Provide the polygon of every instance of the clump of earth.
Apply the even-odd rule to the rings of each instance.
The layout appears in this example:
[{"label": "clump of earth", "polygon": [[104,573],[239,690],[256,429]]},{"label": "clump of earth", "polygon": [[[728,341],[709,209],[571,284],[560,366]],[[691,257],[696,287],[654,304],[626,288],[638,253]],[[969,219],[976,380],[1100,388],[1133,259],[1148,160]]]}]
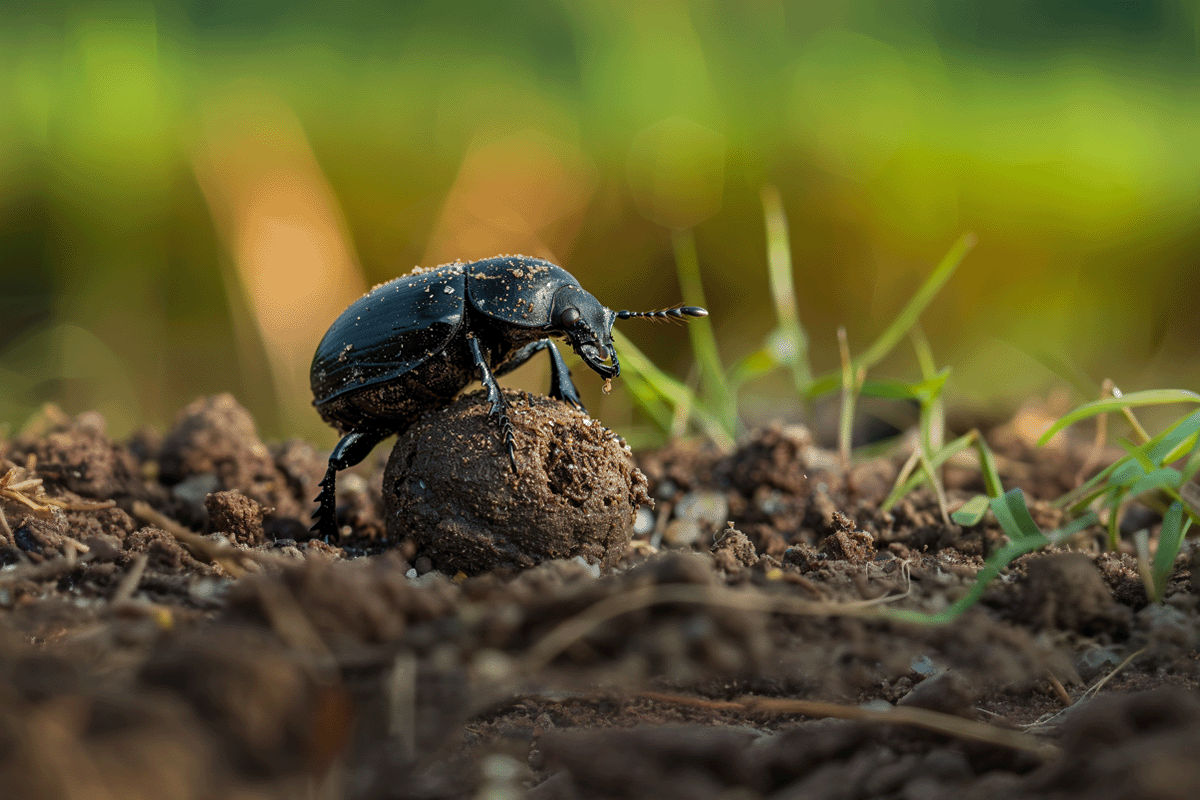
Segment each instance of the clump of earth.
[{"label": "clump of earth", "polygon": [[[885,609],[938,612],[966,592],[1004,536],[990,520],[970,529],[945,522],[935,496],[918,490],[886,512],[880,507],[908,452],[855,464],[850,473],[799,424],[765,426],[726,452],[689,440],[632,456],[603,425],[546,398],[509,395],[522,474],[513,477],[485,403],[471,395],[413,427],[391,452],[339,475],[338,542],[309,540],[308,525],[326,454],[304,441],[263,442],[249,413],[227,394],[187,405],[169,429],[114,441],[96,413],[69,417],[51,408],[0,444],[0,780],[7,796],[161,798],[729,798],[1184,798],[1200,786],[1200,606],[1186,546],[1171,574],[1163,603],[1149,603],[1131,553],[1103,551],[1094,535],[1017,560],[966,615],[937,627],[896,621]],[[989,431],[1006,487],[1023,487],[1039,525],[1064,522],[1050,501],[1076,481],[1090,445],[1032,448],[1021,419]],[[952,462],[943,476],[950,504],[983,491],[977,470]]]},{"label": "clump of earth", "polygon": [[388,535],[414,544],[414,556],[428,558],[433,567],[447,574],[477,574],[496,568],[525,569],[547,560],[578,558],[608,570],[622,558],[628,546],[639,507],[650,503],[646,477],[634,464],[631,450],[616,434],[585,413],[548,397],[505,391],[515,436],[517,471],[513,472],[484,392],[474,392],[445,407],[426,414],[398,438],[384,472],[382,489]]}]

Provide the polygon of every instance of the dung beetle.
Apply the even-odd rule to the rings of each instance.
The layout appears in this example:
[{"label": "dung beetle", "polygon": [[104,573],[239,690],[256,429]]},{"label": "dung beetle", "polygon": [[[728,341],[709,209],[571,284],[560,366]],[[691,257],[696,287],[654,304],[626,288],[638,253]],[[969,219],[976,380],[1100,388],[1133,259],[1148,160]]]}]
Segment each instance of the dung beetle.
[{"label": "dung beetle", "polygon": [[309,371],[315,407],[323,419],[344,434],[331,453],[318,497],[312,530],[328,538],[335,537],[336,472],[361,462],[377,444],[390,435],[404,432],[423,412],[447,405],[474,379],[486,388],[490,417],[496,420],[514,473],[517,469],[513,430],[496,376],[510,372],[543,349],[551,360],[550,396],[584,410],[569,370],[550,337],[564,337],[584,362],[607,381],[621,373],[610,332],[615,318],[677,319],[706,316],[708,311],[694,306],[647,312],[613,311],[603,306],[564,269],[544,260],[523,256],[500,256],[471,263],[457,262],[411,273],[380,285],[349,306],[333,323],[318,345]]}]

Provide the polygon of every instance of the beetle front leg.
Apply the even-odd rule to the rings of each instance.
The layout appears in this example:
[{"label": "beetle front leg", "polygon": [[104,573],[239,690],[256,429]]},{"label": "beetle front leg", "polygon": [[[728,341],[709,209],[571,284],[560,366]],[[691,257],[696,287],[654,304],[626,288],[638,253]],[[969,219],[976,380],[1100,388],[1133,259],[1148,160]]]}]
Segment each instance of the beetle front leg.
[{"label": "beetle front leg", "polygon": [[515,453],[515,443],[514,430],[508,415],[507,404],[475,336],[468,336],[468,347],[478,371],[480,381],[487,392],[487,398],[490,404],[489,416],[497,419],[513,472],[518,472]]},{"label": "beetle front leg", "polygon": [[336,476],[337,472],[359,463],[365,458],[380,441],[387,437],[388,433],[368,432],[351,432],[344,436],[335,447],[329,458],[326,474],[320,484],[321,489],[315,500],[319,505],[311,518],[315,521],[310,530],[321,535],[329,543],[338,537],[336,519]]},{"label": "beetle front leg", "polygon": [[551,363],[551,377],[550,396],[564,401],[583,412],[587,413],[571,377],[571,372],[553,341],[545,338],[546,347]]},{"label": "beetle front leg", "polygon": [[506,374],[527,361],[540,350],[547,350],[551,363],[551,380],[549,396],[555,399],[561,400],[586,413],[586,409],[572,380],[571,372],[552,339],[545,338],[526,345],[516,352],[506,363],[496,370],[496,375]]}]

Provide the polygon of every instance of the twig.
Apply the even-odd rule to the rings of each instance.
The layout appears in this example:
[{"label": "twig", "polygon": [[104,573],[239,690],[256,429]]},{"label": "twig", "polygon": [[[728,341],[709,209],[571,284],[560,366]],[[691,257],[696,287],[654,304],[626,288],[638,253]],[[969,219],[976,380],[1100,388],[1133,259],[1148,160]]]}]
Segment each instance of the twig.
[{"label": "twig", "polygon": [[132,506],[133,514],[140,519],[163,530],[180,542],[192,555],[219,566],[236,579],[246,574],[246,570],[239,562],[255,562],[254,557],[250,554],[233,547],[219,544],[201,535],[188,530],[180,524],[154,509],[143,501],[135,501]]},{"label": "twig", "polygon": [[131,600],[145,571],[148,561],[148,555],[143,552],[136,557],[119,583],[110,600],[111,604],[120,604]]},{"label": "twig", "polygon": [[[87,511],[104,509],[115,506],[115,501],[94,501],[64,500],[46,495],[42,477],[30,477],[37,458],[31,454],[26,467],[11,466],[0,478],[0,500],[5,500],[25,506],[34,513],[45,518],[51,517],[54,509]],[[0,533],[11,540],[14,533],[0,504]],[[87,552],[88,547],[70,539],[81,552]],[[18,472],[23,471],[27,474],[18,479]]]},{"label": "twig", "polygon": [[689,603],[771,613],[814,616],[857,616],[882,618],[882,614],[873,608],[881,602],[879,598],[853,603],[810,602],[788,597],[777,597],[757,592],[681,584],[644,587],[609,597],[591,606],[579,614],[559,624],[527,651],[524,659],[528,668],[534,670],[542,668],[577,641],[611,619],[642,608],[665,603]]},{"label": "twig", "polygon": [[1061,682],[1054,674],[1047,672],[1048,679],[1053,690],[1065,707],[1071,706],[1074,702],[1070,695]]},{"label": "twig", "polygon": [[1143,647],[1132,653],[1094,684],[1086,690],[1072,703],[1068,707],[1047,715],[1027,725],[1023,726],[1023,730],[1028,731],[1039,730],[1048,726],[1055,720],[1072,709],[1093,698],[1106,683],[1122,671],[1145,652],[1146,648]]},{"label": "twig", "polygon": [[832,718],[888,724],[908,725],[954,737],[1032,753],[1043,759],[1049,759],[1058,755],[1060,749],[1052,743],[1042,741],[1028,733],[999,727],[949,714],[910,706],[892,706],[887,709],[866,708],[819,701],[780,698],[746,697],[733,701],[716,701],[666,693],[642,692],[636,696],[660,702],[719,710],[738,711],[769,715],[797,714],[817,718]]},{"label": "twig", "polygon": [[77,566],[91,560],[91,554],[86,554],[81,558],[77,558],[75,549],[69,545],[63,555],[39,564],[20,567],[0,574],[0,584],[6,584],[26,580],[35,582],[56,577],[69,572]]}]

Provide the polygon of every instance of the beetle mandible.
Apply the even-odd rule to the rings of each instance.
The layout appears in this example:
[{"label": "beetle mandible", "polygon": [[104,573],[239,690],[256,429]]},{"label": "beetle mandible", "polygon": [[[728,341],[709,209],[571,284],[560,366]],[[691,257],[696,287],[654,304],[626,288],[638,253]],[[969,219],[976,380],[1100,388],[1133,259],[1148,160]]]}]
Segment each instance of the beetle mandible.
[{"label": "beetle mandible", "polygon": [[563,337],[591,369],[607,380],[620,375],[620,366],[610,333],[614,320],[627,318],[676,319],[707,316],[705,309],[687,306],[649,312],[611,311],[586,291],[569,272],[547,261],[524,256],[501,256],[470,263],[457,262],[412,273],[377,286],[346,309],[329,328],[317,348],[309,371],[315,406],[322,418],[344,434],[331,453],[318,497],[312,530],[329,538],[336,536],[336,472],[361,462],[378,443],[390,435],[404,432],[422,412],[447,405],[474,379],[486,388],[490,417],[496,421],[514,473],[517,469],[513,429],[496,377],[513,370],[544,349],[551,361],[550,396],[585,411],[568,368],[551,337]]}]

